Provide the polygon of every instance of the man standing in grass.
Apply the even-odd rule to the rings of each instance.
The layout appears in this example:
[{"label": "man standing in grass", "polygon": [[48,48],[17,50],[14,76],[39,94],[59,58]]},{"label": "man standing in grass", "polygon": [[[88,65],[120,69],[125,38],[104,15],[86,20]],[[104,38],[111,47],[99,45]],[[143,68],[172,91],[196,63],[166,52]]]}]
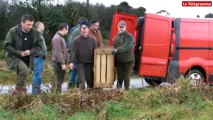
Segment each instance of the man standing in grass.
[{"label": "man standing in grass", "polygon": [[126,22],[124,21],[120,21],[118,25],[118,32],[114,40],[114,47],[115,47],[112,52],[115,56],[115,61],[117,73],[117,88],[122,88],[123,81],[124,83],[125,89],[128,90],[130,85],[130,79],[131,71],[133,66],[134,60],[134,50],[133,52],[134,41],[133,36],[125,29],[127,29]]},{"label": "man standing in grass", "polygon": [[16,85],[15,90],[12,92],[19,94],[26,93],[25,83],[27,79],[30,72],[30,70],[29,68],[32,63],[30,56],[32,56],[38,54],[38,55],[41,54],[37,51],[41,50],[41,44],[40,46],[41,40],[39,34],[37,30],[33,29],[34,20],[33,16],[26,14],[28,15],[23,15],[21,19],[21,23],[18,25],[10,29],[9,32],[8,32],[4,42],[4,49],[6,52],[6,62],[8,66],[11,70],[15,70],[17,74]]},{"label": "man standing in grass", "polygon": [[39,52],[42,52],[41,55],[36,55],[33,57],[34,65],[33,79],[32,82],[32,94],[40,93],[41,92],[40,88],[42,77],[43,70],[44,60],[46,58],[47,54],[47,48],[45,40],[43,36],[44,29],[45,29],[44,25],[41,21],[37,21],[34,26],[35,26],[36,29],[39,33],[39,37],[40,37],[42,41],[41,44],[42,50]]},{"label": "man standing in grass", "polygon": [[67,46],[65,41],[64,38],[67,35],[69,28],[68,24],[63,22],[59,24],[58,31],[54,36],[52,40],[52,57],[54,70],[56,78],[53,84],[53,86],[52,90],[56,90],[56,92],[61,92],[61,86],[64,80],[66,69],[67,66],[66,65],[68,58]]},{"label": "man standing in grass", "polygon": [[[68,42],[69,40],[68,44],[69,42],[68,47],[68,51],[70,54],[72,44],[75,38],[79,36],[80,34],[80,25],[83,21],[87,21],[87,18],[83,17],[80,17],[78,21],[78,23],[73,29],[70,34],[69,36],[68,34]],[[77,71],[75,67],[71,70],[70,69],[70,74],[68,84],[68,89],[70,88],[74,88],[76,85],[79,89],[79,78],[77,76]],[[73,64],[76,65],[76,60],[75,61],[74,59]]]},{"label": "man standing in grass", "polygon": [[[94,57],[94,51],[97,47],[97,43],[95,38],[89,35],[89,24],[85,21],[86,22],[82,22],[80,26],[80,35],[74,39],[71,49],[70,56],[70,69],[72,69],[75,67],[76,67],[80,85],[78,86],[82,89],[85,89],[85,82],[86,82],[88,87],[91,88],[93,88],[93,75]],[[73,68],[73,63],[75,59],[76,60],[76,64]]]}]

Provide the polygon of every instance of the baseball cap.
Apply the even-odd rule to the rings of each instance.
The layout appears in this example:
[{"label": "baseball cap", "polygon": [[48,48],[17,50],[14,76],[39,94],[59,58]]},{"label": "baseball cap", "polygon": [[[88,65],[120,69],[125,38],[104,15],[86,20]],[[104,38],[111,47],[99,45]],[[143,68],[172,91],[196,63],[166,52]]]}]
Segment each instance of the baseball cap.
[{"label": "baseball cap", "polygon": [[119,21],[119,25],[118,23],[119,27],[125,27],[126,26],[126,22],[124,21]]}]

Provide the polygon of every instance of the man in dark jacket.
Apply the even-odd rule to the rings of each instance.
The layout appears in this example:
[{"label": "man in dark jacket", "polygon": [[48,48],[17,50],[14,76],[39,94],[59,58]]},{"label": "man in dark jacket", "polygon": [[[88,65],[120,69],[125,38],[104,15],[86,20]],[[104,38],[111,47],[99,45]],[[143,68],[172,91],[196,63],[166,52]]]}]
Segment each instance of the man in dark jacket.
[{"label": "man in dark jacket", "polygon": [[124,21],[120,21],[118,25],[118,33],[115,38],[114,41],[114,47],[115,47],[113,51],[111,53],[115,55],[115,61],[117,72],[117,88],[122,88],[123,81],[124,81],[124,85],[126,90],[130,89],[129,88],[130,83],[130,79],[131,71],[133,66],[134,60],[134,53],[133,48],[134,42],[133,37],[130,33],[126,31],[126,22]]},{"label": "man in dark jacket", "polygon": [[14,27],[9,30],[9,32],[8,32],[4,42],[4,48],[6,52],[6,62],[8,66],[11,70],[16,70],[17,76],[16,83],[16,87],[14,91],[12,92],[17,93],[24,93],[26,92],[25,83],[30,72],[29,66],[32,64],[31,61],[30,56],[32,56],[40,53],[36,51],[39,51],[41,48],[41,44],[40,46],[41,41],[39,37],[39,33],[34,29],[33,28],[34,20],[33,16],[29,15],[23,15],[21,19],[21,24]]}]

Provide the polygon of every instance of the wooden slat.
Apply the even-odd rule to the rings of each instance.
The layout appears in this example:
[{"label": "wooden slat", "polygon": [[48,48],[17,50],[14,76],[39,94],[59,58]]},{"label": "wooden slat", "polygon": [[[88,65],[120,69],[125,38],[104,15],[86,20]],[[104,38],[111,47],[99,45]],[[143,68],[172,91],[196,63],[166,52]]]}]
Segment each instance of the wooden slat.
[{"label": "wooden slat", "polygon": [[96,49],[94,52],[94,81],[93,79],[94,83],[94,87],[97,87],[95,85],[96,81],[96,77],[97,73],[95,72],[97,72],[97,68],[95,67],[97,67],[96,62],[97,64],[97,60]]},{"label": "wooden slat", "polygon": [[110,48],[103,48],[105,49],[101,48],[103,49],[99,48],[97,49],[95,50],[97,50],[96,53],[99,54],[106,54],[104,55],[108,54],[106,55],[110,54],[108,55],[112,54],[112,50],[114,49]]},{"label": "wooden slat", "polygon": [[106,82],[110,84],[113,84],[114,82],[114,55],[107,55],[107,74],[106,79],[107,81]]},{"label": "wooden slat", "polygon": [[96,83],[100,83],[101,81],[101,75],[100,77],[101,73],[100,75],[101,69],[101,55],[96,54],[96,67],[95,76],[96,74],[95,81]]},{"label": "wooden slat", "polygon": [[101,55],[101,83],[105,83],[106,79],[106,55]]}]

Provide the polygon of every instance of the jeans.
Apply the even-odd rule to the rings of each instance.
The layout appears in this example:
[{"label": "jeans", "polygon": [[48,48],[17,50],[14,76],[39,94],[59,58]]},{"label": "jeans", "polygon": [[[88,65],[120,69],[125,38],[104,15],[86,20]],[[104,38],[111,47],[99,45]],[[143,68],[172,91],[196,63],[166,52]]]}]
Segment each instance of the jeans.
[{"label": "jeans", "polygon": [[74,68],[71,72],[70,70],[69,83],[74,83],[72,84],[79,83],[79,81],[77,75],[77,70]]},{"label": "jeans", "polygon": [[43,58],[37,57],[35,57],[33,58],[34,62],[34,71],[33,75],[32,88],[32,94],[35,94],[40,92],[40,87],[42,78],[43,70],[43,66],[44,62]]},{"label": "jeans", "polygon": [[75,84],[78,84],[79,82],[79,80],[77,74],[76,64],[76,60],[74,60],[74,68],[71,72],[70,70],[69,83]]}]

